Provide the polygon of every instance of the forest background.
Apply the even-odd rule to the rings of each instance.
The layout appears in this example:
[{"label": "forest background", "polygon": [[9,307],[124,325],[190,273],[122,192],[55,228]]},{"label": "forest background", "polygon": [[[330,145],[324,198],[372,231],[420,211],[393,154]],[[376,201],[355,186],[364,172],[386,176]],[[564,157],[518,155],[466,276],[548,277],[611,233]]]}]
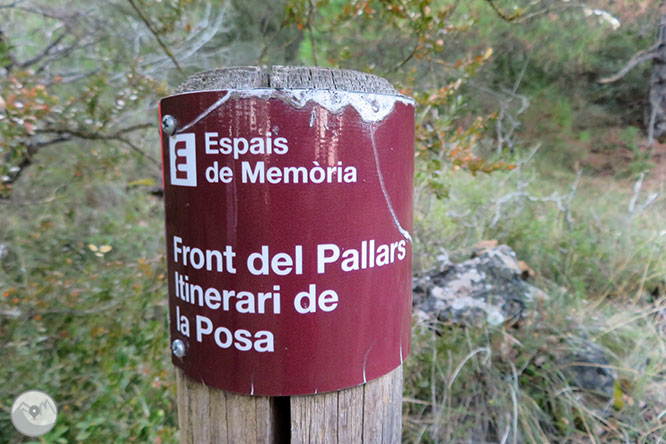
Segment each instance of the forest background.
[{"label": "forest background", "polygon": [[[0,442],[25,442],[9,423],[11,401],[25,389],[39,388],[55,396],[61,412],[55,429],[35,442],[125,442],[177,443],[174,372],[169,359],[159,133],[156,104],[191,73],[222,66],[290,64],[348,68],[379,74],[417,100],[414,273],[418,276],[440,267],[443,260],[465,260],[478,242],[494,240],[511,247],[531,270],[531,283],[545,290],[538,321],[511,325],[414,327],[413,351],[405,367],[404,442],[659,442],[666,437],[666,351],[664,309],[666,265],[666,144],[648,140],[651,63],[640,63],[617,81],[601,83],[656,43],[661,10],[655,1],[569,0],[316,0],[256,1],[140,0],[80,1],[1,0],[0,5],[0,346]],[[561,363],[591,344],[604,352],[615,378],[611,399],[571,386]]]}]

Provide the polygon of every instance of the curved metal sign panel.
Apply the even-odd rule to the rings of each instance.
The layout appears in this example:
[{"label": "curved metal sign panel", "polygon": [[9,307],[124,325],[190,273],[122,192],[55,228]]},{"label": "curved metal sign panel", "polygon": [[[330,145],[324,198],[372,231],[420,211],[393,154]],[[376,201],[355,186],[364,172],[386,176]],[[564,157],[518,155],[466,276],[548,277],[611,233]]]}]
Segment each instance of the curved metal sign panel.
[{"label": "curved metal sign panel", "polygon": [[388,373],[402,363],[410,348],[414,110],[412,100],[400,96],[330,91],[256,89],[193,92],[171,96],[161,101],[168,279],[171,335],[174,346],[173,363],[193,379],[216,388],[247,394],[276,396],[320,393],[358,385]]}]

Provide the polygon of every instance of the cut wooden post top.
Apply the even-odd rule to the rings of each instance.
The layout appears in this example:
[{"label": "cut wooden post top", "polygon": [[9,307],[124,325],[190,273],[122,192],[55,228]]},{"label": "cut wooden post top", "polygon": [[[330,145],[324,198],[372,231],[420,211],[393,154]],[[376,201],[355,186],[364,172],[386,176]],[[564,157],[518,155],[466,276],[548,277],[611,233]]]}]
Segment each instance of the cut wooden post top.
[{"label": "cut wooden post top", "polygon": [[177,88],[176,93],[225,89],[239,89],[262,88],[285,89],[313,89],[397,95],[398,91],[384,78],[371,74],[345,69],[297,66],[277,66],[269,67],[240,66],[220,68],[201,72],[191,76]]}]

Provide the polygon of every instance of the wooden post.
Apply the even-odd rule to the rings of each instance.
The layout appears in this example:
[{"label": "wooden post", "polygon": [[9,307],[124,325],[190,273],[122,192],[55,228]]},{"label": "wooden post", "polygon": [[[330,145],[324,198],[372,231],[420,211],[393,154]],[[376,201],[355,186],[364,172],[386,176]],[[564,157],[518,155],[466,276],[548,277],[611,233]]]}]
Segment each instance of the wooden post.
[{"label": "wooden post", "polygon": [[[394,444],[401,441],[402,395],[403,372],[401,365],[390,373],[357,387],[316,395],[281,397],[249,396],[214,389],[194,381],[177,368],[178,412],[181,444],[230,443],[246,444],[261,443],[335,444],[376,443]],[[362,73],[332,69],[296,67],[273,67],[270,71],[255,67],[235,67],[206,72],[192,76],[179,88],[178,92],[269,87],[274,88],[323,89],[388,94],[397,94],[393,87],[384,79]]]},{"label": "wooden post", "polygon": [[258,443],[281,444],[285,443],[302,444],[346,444],[350,443],[385,444],[399,443],[401,439],[402,397],[403,375],[401,366],[389,374],[359,386],[335,392],[315,395],[284,397],[271,397],[240,395],[208,387],[192,380],[177,369],[178,411],[181,444],[228,443],[249,444]]}]

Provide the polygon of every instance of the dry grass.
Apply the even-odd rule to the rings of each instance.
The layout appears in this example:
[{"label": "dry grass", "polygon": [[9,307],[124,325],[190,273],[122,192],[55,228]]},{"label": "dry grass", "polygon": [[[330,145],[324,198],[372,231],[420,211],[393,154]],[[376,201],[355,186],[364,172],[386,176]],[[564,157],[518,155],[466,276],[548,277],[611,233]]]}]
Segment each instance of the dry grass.
[{"label": "dry grass", "polygon": [[[417,217],[417,268],[422,271],[437,267],[437,256],[447,256],[459,261],[469,254],[469,246],[483,239],[496,239],[511,246],[536,272],[536,284],[549,294],[549,299],[532,306],[527,318],[512,326],[468,328],[452,325],[416,326],[415,345],[406,370],[405,419],[405,442],[449,443],[580,442],[607,443],[651,443],[666,440],[666,302],[664,298],[666,270],[666,200],[662,189],[653,183],[636,191],[632,182],[582,176],[574,190],[575,174],[560,174],[544,180],[533,160],[510,173],[495,174],[479,179],[457,174],[451,176],[451,200],[441,203],[420,195]],[[586,344],[593,344],[604,352],[610,364],[601,366],[616,374],[612,396],[592,393],[575,386],[569,376],[570,357],[580,353]],[[630,215],[628,209],[633,196],[636,210],[654,192],[660,193],[650,205]]]}]

